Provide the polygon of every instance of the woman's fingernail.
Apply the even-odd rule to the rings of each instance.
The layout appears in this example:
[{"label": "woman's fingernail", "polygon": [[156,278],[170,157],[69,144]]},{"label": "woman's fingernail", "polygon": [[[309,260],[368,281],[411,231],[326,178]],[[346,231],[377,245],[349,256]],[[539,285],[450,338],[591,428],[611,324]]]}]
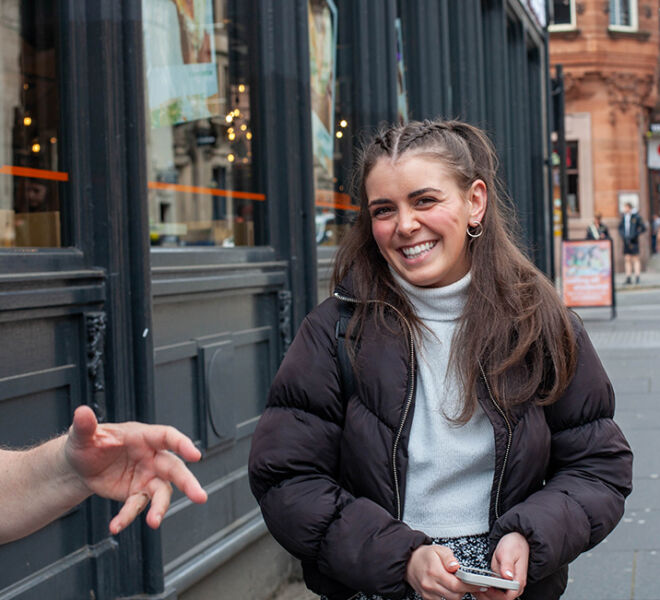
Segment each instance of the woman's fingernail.
[{"label": "woman's fingernail", "polygon": [[456,561],[451,561],[453,562],[450,562],[448,566],[452,567],[457,565],[460,564]]},{"label": "woman's fingernail", "polygon": [[505,571],[505,574],[510,577],[513,578],[513,574],[510,570],[506,570],[508,571]]},{"label": "woman's fingernail", "polygon": [[486,587],[482,587],[478,590],[481,592],[485,592],[488,591],[488,588]]}]

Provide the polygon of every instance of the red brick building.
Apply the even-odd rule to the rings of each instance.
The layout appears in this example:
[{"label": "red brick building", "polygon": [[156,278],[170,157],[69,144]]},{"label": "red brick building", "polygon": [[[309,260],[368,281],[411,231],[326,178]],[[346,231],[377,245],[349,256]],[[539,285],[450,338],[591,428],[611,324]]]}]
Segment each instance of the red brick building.
[{"label": "red brick building", "polygon": [[[567,147],[567,206],[569,239],[582,239],[595,213],[601,213],[614,241],[617,270],[621,269],[621,242],[617,229],[623,202],[632,201],[648,224],[650,215],[658,210],[658,189],[654,181],[655,174],[647,167],[647,145],[653,142],[652,125],[657,100],[659,51],[658,21],[659,1],[655,0],[553,0],[554,22],[550,27],[550,66],[562,65],[565,79],[565,124]],[[650,249],[650,235],[642,237],[641,252],[643,263],[647,259]]]}]

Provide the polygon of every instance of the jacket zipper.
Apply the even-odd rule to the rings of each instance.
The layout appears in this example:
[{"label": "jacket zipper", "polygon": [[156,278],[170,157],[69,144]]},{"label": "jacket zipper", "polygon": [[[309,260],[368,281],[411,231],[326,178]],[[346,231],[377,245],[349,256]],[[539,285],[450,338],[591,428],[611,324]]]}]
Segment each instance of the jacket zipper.
[{"label": "jacket zipper", "polygon": [[[397,520],[401,520],[401,505],[400,490],[396,462],[396,456],[401,435],[411,407],[415,388],[415,359],[414,339],[412,328],[407,320],[398,309],[388,302],[376,300],[370,300],[366,303],[381,303],[392,309],[401,319],[405,324],[408,331],[410,359],[410,376],[409,389],[400,423],[395,438],[392,451],[392,464],[393,478],[395,490],[396,508],[396,516]],[[336,292],[332,295],[339,300],[355,304],[361,303],[357,299],[344,296]]]},{"label": "jacket zipper", "polygon": [[480,360],[478,364],[490,398],[492,403],[504,420],[507,428],[508,436],[504,459],[501,470],[496,491],[495,506],[495,516],[497,520],[500,517],[499,508],[500,497],[504,474],[512,443],[512,427],[505,413],[496,401],[491,391],[489,383]]}]

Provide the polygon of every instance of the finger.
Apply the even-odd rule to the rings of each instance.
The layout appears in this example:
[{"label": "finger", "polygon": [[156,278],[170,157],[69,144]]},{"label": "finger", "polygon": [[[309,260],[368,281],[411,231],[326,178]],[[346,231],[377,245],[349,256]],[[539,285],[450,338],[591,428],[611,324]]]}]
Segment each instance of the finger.
[{"label": "finger", "polygon": [[150,486],[152,493],[151,505],[146,517],[146,522],[151,528],[156,529],[160,526],[163,518],[169,507],[172,493],[172,486],[167,482],[158,480],[154,480]]},{"label": "finger", "polygon": [[432,549],[437,553],[441,560],[446,571],[450,573],[454,573],[459,568],[459,564],[454,555],[451,549],[446,546],[436,545],[438,546],[431,546]]},{"label": "finger", "polygon": [[109,527],[111,533],[115,535],[124,529],[145,509],[149,502],[150,497],[148,493],[144,492],[139,492],[129,496],[124,503],[118,514],[111,520]]},{"label": "finger", "polygon": [[155,461],[156,471],[159,477],[164,481],[170,481],[192,501],[196,503],[204,503],[207,499],[207,494],[197,479],[181,460],[175,455],[169,452],[160,451]]},{"label": "finger", "polygon": [[70,429],[70,436],[72,443],[76,446],[84,446],[90,443],[96,431],[98,423],[95,414],[89,406],[83,405],[77,408],[74,413],[72,425]]},{"label": "finger", "polygon": [[190,438],[175,428],[170,426],[158,425],[145,425],[143,434],[145,440],[154,451],[169,450],[178,454],[185,460],[191,462],[197,462],[201,457],[201,452],[195,446]]}]

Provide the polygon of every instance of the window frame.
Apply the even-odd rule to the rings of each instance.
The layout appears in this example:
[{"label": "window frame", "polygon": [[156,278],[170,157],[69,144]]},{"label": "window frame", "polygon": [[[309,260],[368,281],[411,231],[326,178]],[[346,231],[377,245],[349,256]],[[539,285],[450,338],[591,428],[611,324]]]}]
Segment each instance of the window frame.
[{"label": "window frame", "polygon": [[[609,21],[608,28],[609,31],[627,32],[636,32],[638,29],[638,4],[637,0],[625,0],[629,2],[630,19],[631,25],[612,24],[612,11],[609,6],[608,17]],[[608,1],[616,3],[620,13],[621,4],[622,0],[610,0]]]},{"label": "window frame", "polygon": [[575,0],[569,0],[570,14],[570,23],[558,23],[550,22],[548,26],[548,31],[552,32],[565,31],[572,31],[577,28],[576,13],[576,4]]}]

